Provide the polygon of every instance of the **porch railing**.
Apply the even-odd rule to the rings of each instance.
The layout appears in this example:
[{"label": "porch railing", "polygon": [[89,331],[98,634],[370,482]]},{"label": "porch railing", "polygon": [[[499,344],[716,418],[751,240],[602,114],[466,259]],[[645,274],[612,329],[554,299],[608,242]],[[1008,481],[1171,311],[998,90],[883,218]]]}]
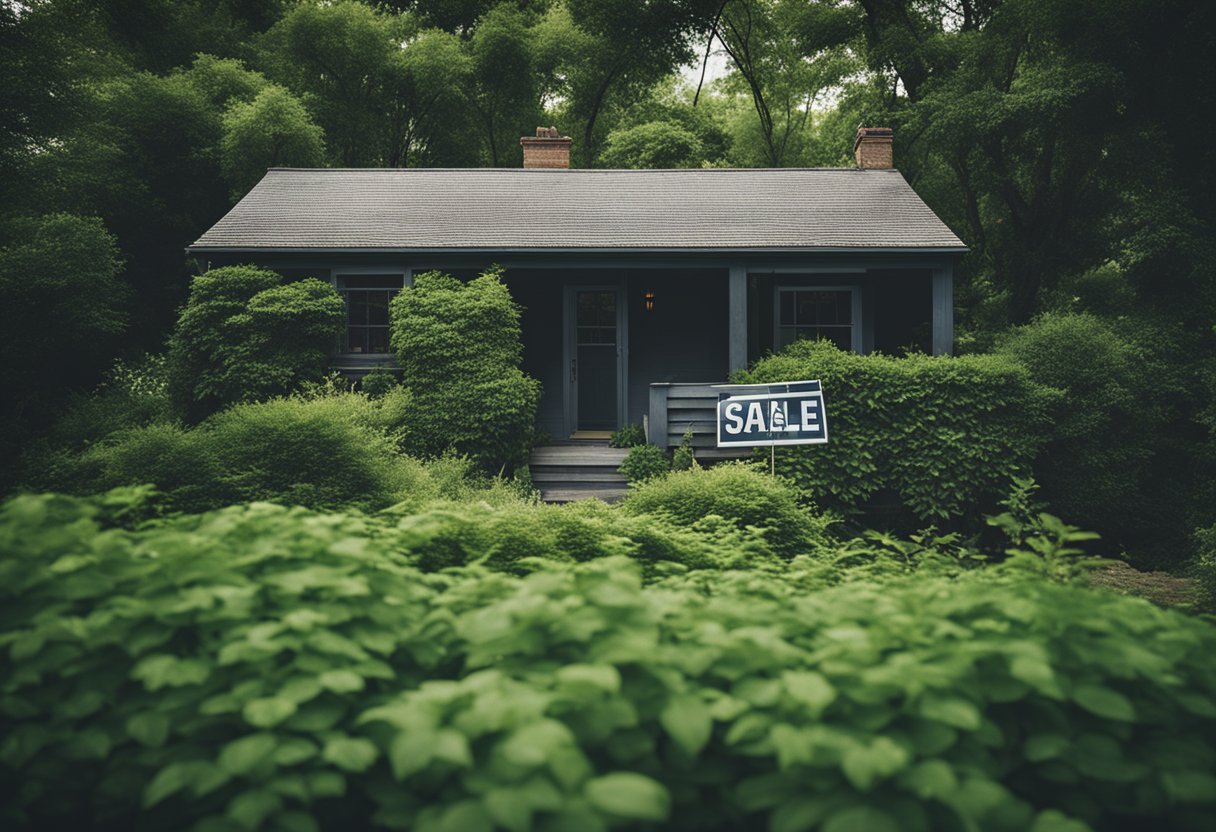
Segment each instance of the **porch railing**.
[{"label": "porch railing", "polygon": [[716,411],[719,391],[710,383],[654,383],[649,386],[649,409],[647,421],[647,441],[663,448],[680,446],[686,432],[691,430],[691,443],[698,458],[706,460],[741,458],[751,455],[749,449],[717,449],[716,444]]}]

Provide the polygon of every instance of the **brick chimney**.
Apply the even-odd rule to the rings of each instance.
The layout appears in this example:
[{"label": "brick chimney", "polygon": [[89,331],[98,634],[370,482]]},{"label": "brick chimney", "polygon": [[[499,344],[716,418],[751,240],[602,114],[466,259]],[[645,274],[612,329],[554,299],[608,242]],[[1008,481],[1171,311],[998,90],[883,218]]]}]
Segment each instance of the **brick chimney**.
[{"label": "brick chimney", "polygon": [[857,167],[861,169],[893,169],[893,129],[883,127],[859,127],[855,136],[854,152]]},{"label": "brick chimney", "polygon": [[572,140],[569,136],[561,136],[555,127],[537,127],[535,137],[529,136],[521,137],[520,142],[523,148],[523,168],[551,168],[568,169],[570,165],[570,151]]}]

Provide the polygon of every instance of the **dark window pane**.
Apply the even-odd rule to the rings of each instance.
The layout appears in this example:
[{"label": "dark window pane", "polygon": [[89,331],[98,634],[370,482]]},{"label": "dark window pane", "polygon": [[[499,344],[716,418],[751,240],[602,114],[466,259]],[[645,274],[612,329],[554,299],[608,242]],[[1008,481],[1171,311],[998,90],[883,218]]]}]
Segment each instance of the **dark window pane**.
[{"label": "dark window pane", "polygon": [[384,291],[367,292],[367,323],[374,326],[387,326],[389,322],[388,313],[389,293]]},{"label": "dark window pane", "polygon": [[395,275],[387,274],[346,274],[339,276],[339,288],[372,289],[400,289],[403,284],[403,276],[399,274]]},{"label": "dark window pane", "polygon": [[780,302],[780,324],[784,326],[789,326],[795,324],[795,292],[785,291],[779,292]]},{"label": "dark window pane", "polygon": [[852,349],[852,334],[851,327],[823,327],[818,330],[816,337],[825,339],[831,341],[839,348],[846,351]]},{"label": "dark window pane", "polygon": [[581,326],[576,329],[576,344],[581,345],[615,345],[615,327]]},{"label": "dark window pane", "polygon": [[616,292],[602,292],[584,291],[577,294],[577,325],[582,326],[616,326]]},{"label": "dark window pane", "polygon": [[345,351],[355,353],[361,353],[366,351],[364,341],[364,336],[365,328],[352,326],[347,328],[347,342]]},{"label": "dark window pane", "polygon": [[365,291],[348,291],[346,294],[347,306],[347,320],[349,325],[362,325],[367,323],[367,297],[369,293]]},{"label": "dark window pane", "polygon": [[375,353],[385,353],[389,352],[389,327],[370,327],[367,329],[368,337],[368,352]]}]

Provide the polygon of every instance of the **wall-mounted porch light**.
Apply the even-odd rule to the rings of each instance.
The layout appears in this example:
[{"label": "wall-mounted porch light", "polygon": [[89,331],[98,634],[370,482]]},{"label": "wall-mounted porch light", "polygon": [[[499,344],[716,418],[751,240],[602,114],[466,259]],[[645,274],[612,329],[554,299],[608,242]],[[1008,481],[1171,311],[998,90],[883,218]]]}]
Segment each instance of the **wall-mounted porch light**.
[{"label": "wall-mounted porch light", "polygon": [[653,290],[647,290],[644,294],[644,300],[645,310],[650,313],[654,308],[654,299],[655,295]]}]

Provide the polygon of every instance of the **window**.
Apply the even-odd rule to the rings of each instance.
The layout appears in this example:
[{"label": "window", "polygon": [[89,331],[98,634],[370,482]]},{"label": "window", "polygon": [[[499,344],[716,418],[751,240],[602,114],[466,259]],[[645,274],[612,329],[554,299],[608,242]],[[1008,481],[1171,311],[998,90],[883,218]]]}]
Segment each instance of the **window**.
[{"label": "window", "polygon": [[360,354],[386,354],[390,352],[389,322],[389,305],[394,295],[404,286],[404,276],[400,274],[344,274],[337,276],[338,290],[346,305],[347,325],[341,348],[342,352]]},{"label": "window", "polygon": [[800,339],[827,339],[843,350],[854,350],[854,290],[850,288],[809,288],[779,288],[777,293],[779,310],[776,347],[780,349]]}]

